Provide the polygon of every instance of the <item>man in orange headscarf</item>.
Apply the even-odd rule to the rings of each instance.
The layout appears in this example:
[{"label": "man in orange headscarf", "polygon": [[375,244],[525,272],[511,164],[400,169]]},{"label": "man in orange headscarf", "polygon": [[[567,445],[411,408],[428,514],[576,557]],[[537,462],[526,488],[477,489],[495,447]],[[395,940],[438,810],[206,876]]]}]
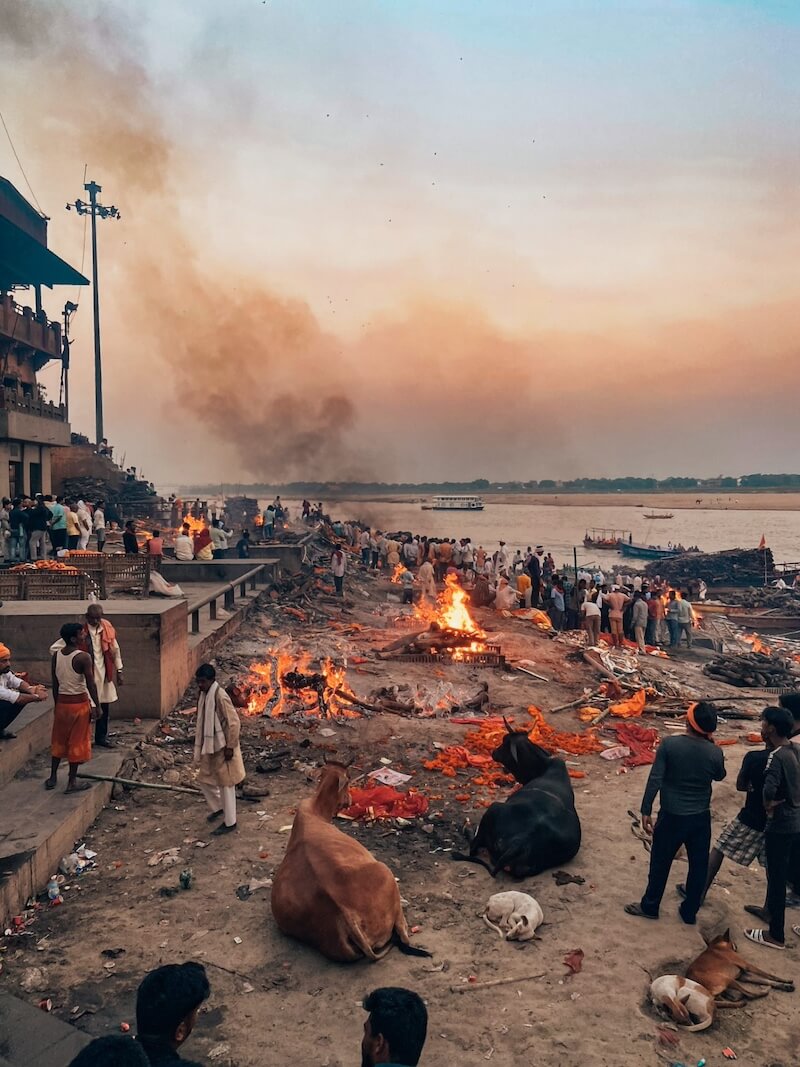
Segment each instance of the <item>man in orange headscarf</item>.
[{"label": "man in orange headscarf", "polygon": [[0,643],[0,740],[12,740],[17,736],[8,731],[8,727],[17,717],[28,703],[44,701],[46,693],[43,686],[32,686],[11,671],[11,650],[5,645]]}]

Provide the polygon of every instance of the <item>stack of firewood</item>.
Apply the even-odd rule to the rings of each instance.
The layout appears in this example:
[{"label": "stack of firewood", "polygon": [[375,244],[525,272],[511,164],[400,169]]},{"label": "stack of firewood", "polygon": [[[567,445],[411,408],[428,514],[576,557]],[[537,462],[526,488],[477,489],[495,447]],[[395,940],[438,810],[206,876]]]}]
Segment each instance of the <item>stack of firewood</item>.
[{"label": "stack of firewood", "polygon": [[645,571],[650,576],[659,575],[675,586],[680,586],[693,580],[702,579],[709,585],[755,585],[764,583],[766,566],[766,578],[772,578],[774,565],[771,549],[737,549],[713,553],[698,553],[690,552],[671,559],[658,560],[646,566]]},{"label": "stack of firewood", "polygon": [[716,680],[740,687],[781,688],[800,687],[800,678],[788,661],[781,658],[758,652],[743,654],[727,654],[719,656],[704,667],[704,673]]}]

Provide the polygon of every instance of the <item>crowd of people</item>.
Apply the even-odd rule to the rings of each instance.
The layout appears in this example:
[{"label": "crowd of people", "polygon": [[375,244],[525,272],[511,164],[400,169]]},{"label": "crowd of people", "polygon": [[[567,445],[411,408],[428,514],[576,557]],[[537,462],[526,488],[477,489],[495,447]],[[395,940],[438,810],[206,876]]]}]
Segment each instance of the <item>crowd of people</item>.
[{"label": "crowd of people", "polygon": [[[332,522],[330,530],[350,547],[366,570],[388,574],[401,586],[403,602],[411,603],[415,594],[434,600],[438,589],[449,576],[469,590],[472,603],[478,607],[493,607],[501,611],[524,608],[546,611],[555,630],[585,630],[596,645],[603,631],[611,636],[611,644],[621,647],[625,638],[635,642],[640,653],[649,647],[691,648],[694,618],[688,591],[673,590],[658,577],[650,579],[631,573],[578,570],[577,575],[559,572],[552,555],[541,545],[511,552],[502,539],[493,551],[466,539],[432,538],[405,533],[388,533],[353,522]],[[339,549],[331,555],[331,569],[337,594],[342,596],[348,555]]]},{"label": "crowd of people", "polygon": [[91,537],[95,538],[97,550],[102,552],[106,541],[106,531],[112,525],[118,525],[120,520],[116,510],[101,500],[89,505],[83,500],[73,500],[58,496],[38,494],[34,497],[3,498],[0,508],[0,558],[12,562],[23,562],[54,558],[64,551],[86,550]]},{"label": "crowd of people", "polygon": [[[197,1062],[183,1058],[180,1051],[193,1032],[211,994],[211,987],[204,965],[190,961],[180,964],[165,964],[148,973],[138,987],[136,1001],[136,1033],[103,1036],[90,1041],[72,1061],[69,1067],[163,1067],[168,1064],[182,1064],[186,1067],[201,1067]],[[424,1001],[416,992],[400,987],[384,987],[375,989],[364,997],[362,1007],[366,1014],[361,1039],[361,1067],[417,1067],[427,1038],[428,1014]]]}]

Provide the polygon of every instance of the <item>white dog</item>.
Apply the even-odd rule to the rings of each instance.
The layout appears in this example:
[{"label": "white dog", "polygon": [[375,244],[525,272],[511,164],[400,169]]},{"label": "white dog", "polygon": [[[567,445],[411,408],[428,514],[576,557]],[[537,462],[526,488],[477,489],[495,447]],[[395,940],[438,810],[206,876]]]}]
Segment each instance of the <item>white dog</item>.
[{"label": "white dog", "polygon": [[543,921],[542,908],[534,898],[527,894],[516,891],[508,891],[495,894],[490,897],[483,915],[485,922],[507,940],[527,941],[534,938],[536,929]]},{"label": "white dog", "polygon": [[652,983],[650,989],[651,999],[656,1006],[668,1012],[681,1029],[689,1031],[701,1031],[709,1028],[714,1023],[715,999],[704,986],[692,980],[674,974],[658,977]]}]

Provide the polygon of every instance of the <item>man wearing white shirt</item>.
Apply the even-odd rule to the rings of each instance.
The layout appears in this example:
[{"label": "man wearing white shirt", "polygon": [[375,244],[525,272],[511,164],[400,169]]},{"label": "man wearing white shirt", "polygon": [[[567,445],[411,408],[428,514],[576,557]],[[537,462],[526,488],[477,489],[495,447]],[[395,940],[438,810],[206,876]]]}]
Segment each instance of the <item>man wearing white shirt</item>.
[{"label": "man wearing white shirt", "polygon": [[102,501],[98,501],[95,507],[93,519],[93,527],[97,542],[97,550],[103,553],[106,536],[106,524]]},{"label": "man wearing white shirt", "polygon": [[193,542],[189,534],[189,526],[184,524],[180,533],[176,538],[174,544],[176,560],[181,561],[192,561],[194,558],[194,549]]},{"label": "man wearing white shirt", "polygon": [[0,740],[13,740],[16,736],[6,728],[14,721],[28,703],[44,701],[45,697],[44,686],[31,686],[11,671],[11,651],[6,645],[0,643]]}]

